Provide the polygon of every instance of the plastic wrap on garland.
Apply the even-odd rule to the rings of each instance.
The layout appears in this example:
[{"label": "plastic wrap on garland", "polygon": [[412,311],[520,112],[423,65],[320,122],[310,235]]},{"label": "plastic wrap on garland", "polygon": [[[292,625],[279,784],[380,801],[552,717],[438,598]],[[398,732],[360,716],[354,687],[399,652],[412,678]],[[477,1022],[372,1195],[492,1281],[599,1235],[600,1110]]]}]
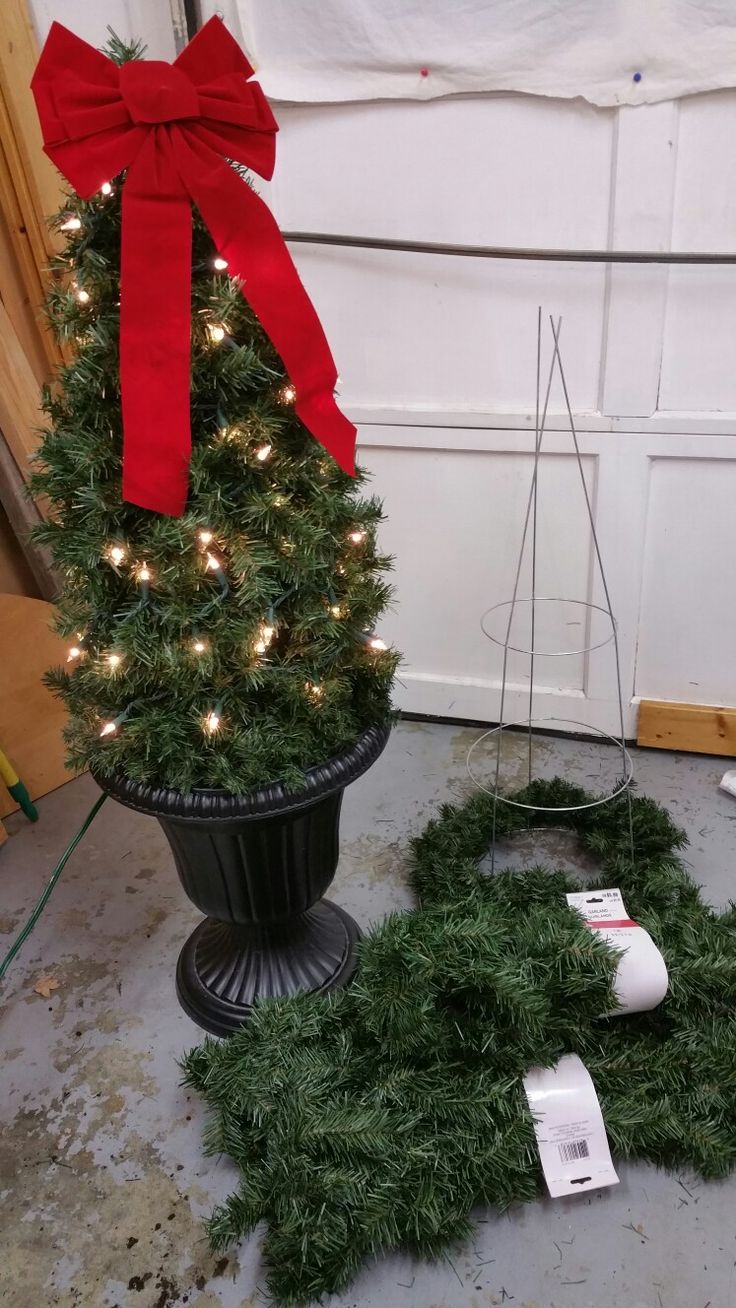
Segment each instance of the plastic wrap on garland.
[{"label": "plastic wrap on garland", "polygon": [[[265,1219],[270,1290],[279,1304],[296,1304],[345,1287],[364,1260],[396,1246],[429,1257],[472,1232],[472,1206],[532,1200],[540,1190],[541,1173],[521,1076],[532,1065],[552,1065],[563,1053],[578,1052],[594,1078],[614,1155],[695,1169],[707,1177],[724,1176],[736,1160],[736,909],[719,915],[706,906],[675,852],[686,840],[664,809],[645,797],[633,799],[637,860],[630,865],[626,801],[567,815],[498,810],[498,835],[563,819],[601,864],[600,885],[619,885],[632,915],[650,932],[664,954],[671,979],[667,1000],[651,1013],[602,1020],[598,1014],[613,1006],[612,983],[617,957],[565,904],[565,892],[580,886],[563,872],[542,868],[487,877],[478,866],[490,843],[492,799],[478,794],[461,806],[446,806],[413,845],[418,911],[391,915],[361,944],[361,972],[352,989],[321,1000],[300,997],[260,1006],[249,1025],[226,1045],[209,1040],[185,1059],[186,1081],[202,1093],[212,1109],[207,1146],[232,1155],[243,1171],[239,1191],[214,1212],[209,1231],[215,1247],[227,1246]],[[580,803],[592,797],[562,781],[536,782],[516,797],[539,804]]]}]

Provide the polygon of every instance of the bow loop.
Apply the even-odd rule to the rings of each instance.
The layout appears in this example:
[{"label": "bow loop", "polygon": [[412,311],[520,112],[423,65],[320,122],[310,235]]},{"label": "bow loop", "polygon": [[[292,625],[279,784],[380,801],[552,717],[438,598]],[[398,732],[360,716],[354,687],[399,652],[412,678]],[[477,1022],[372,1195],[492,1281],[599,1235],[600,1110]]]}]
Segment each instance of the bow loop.
[{"label": "bow loop", "polygon": [[197,88],[229,74],[235,74],[241,79],[246,80],[252,77],[254,70],[238,44],[219,18],[214,18],[205,23],[175,60],[175,66],[187,75]]},{"label": "bow loop", "polygon": [[256,131],[274,134],[278,131],[278,126],[261,87],[256,82],[246,82],[235,73],[210,81],[198,87],[202,117],[225,123],[232,123]]},{"label": "bow loop", "polygon": [[133,60],[120,66],[120,92],[131,119],[136,124],[157,124],[198,117],[200,113],[199,95],[191,80],[177,67],[162,61],[141,61]]},{"label": "bow loop", "polygon": [[[128,168],[122,208],[120,371],[124,437],[123,494],[127,500],[154,511],[179,515],[186,505],[190,446],[189,416],[191,229],[191,203],[196,204],[230,270],[285,364],[297,393],[296,414],[347,471],[353,472],[355,429],[335,405],[336,370],[320,323],[269,210],[228,164],[232,159],[270,178],[273,168],[277,125],[260,85],[247,80],[254,70],[220,20],[212,17],[172,65],[159,61],[129,61],[120,67],[54,22],[32,81],[46,152],[82,196],[91,195],[108,179]],[[156,287],[155,349],[151,337],[151,289]]]},{"label": "bow loop", "polygon": [[53,85],[55,114],[54,126],[49,123],[47,146],[58,146],[92,137],[98,139],[104,130],[130,126],[130,115],[120,95],[119,86],[102,87],[87,81],[73,67],[63,71]]}]

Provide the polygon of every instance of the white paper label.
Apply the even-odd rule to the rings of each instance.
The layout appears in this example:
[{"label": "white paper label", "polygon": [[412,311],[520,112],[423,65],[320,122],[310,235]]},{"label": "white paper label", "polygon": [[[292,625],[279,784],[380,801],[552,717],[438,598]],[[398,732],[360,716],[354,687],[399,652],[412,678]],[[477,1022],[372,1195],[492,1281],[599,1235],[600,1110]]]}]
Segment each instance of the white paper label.
[{"label": "white paper label", "polygon": [[661,953],[647,931],[628,917],[620,889],[567,893],[567,902],[579,912],[591,929],[598,930],[612,947],[625,952],[618,966],[614,986],[620,1006],[607,1015],[621,1015],[625,1013],[649,1011],[658,1005],[666,995],[668,984],[667,969]]},{"label": "white paper label", "polygon": [[535,1121],[535,1131],[545,1180],[550,1196],[557,1197],[584,1192],[619,1183],[613,1166],[598,1098],[590,1075],[578,1055],[566,1055],[552,1069],[532,1069],[523,1079],[527,1099]]}]

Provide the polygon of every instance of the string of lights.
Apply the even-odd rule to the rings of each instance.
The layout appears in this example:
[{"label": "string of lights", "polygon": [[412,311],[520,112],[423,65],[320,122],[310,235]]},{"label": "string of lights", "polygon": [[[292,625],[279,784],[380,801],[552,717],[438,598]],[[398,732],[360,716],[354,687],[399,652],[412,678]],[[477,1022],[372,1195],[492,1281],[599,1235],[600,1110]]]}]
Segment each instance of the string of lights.
[{"label": "string of lights", "polygon": [[[216,547],[224,553],[224,546],[210,527],[199,527],[195,534],[195,542],[205,561],[205,569],[216,577],[224,594],[229,594],[230,587],[220,558],[211,547]],[[287,591],[270,606],[250,644],[252,653],[258,660],[267,656],[280,631],[275,614],[277,609],[293,591]],[[106,545],[104,557],[119,576],[134,553],[127,542],[117,537]],[[144,602],[149,598],[150,588],[154,581],[154,570],[147,561],[132,563],[131,574],[139,587]],[[355,639],[374,655],[386,653],[391,647],[371,629],[355,633]],[[203,730],[210,736],[223,729],[223,704],[219,701],[203,714]],[[117,734],[120,727],[127,721],[134,706],[133,703],[116,716],[102,720],[99,734],[103,739]],[[115,649],[102,654],[101,664],[109,674],[117,676],[124,671],[125,657]],[[86,636],[80,631],[67,653],[67,663],[81,663],[87,657]],[[331,589],[325,599],[328,613],[336,622],[348,617],[348,610],[336,600],[335,592]],[[190,650],[199,658],[211,651],[211,641],[199,631],[189,639]],[[306,680],[304,690],[312,704],[318,704],[325,694],[323,683]],[[369,536],[364,528],[356,527],[347,533],[347,543],[353,548],[363,545]]]},{"label": "string of lights", "polygon": [[[67,682],[93,709],[94,699],[109,706],[97,709],[97,738],[110,744],[126,739],[126,728],[150,712],[158,688],[155,641],[161,639],[181,678],[188,659],[192,674],[186,700],[195,699],[201,686],[200,728],[205,738],[224,741],[229,730],[241,731],[247,723],[232,692],[233,676],[246,675],[253,694],[284,684],[322,716],[345,695],[344,663],[368,669],[384,658],[388,670],[397,655],[366,620],[377,605],[366,597],[386,591],[363,587],[378,565],[373,529],[359,520],[319,544],[333,554],[333,585],[318,574],[303,576],[301,524],[310,522],[308,506],[316,476],[328,487],[338,474],[333,460],[309,446],[295,457],[294,424],[278,411],[294,408],[297,388],[269,363],[257,375],[259,400],[253,405],[220,388],[210,446],[214,457],[222,444],[255,475],[263,468],[263,486],[252,485],[263,515],[253,534],[236,526],[229,510],[218,512],[218,522],[191,524],[191,548],[185,537],[173,555],[145,522],[142,529],[116,528],[101,548],[101,560],[121,584],[111,591],[103,587],[82,625],[75,626],[67,654]],[[81,350],[103,344],[117,289],[101,276],[94,252],[103,234],[105,213],[118,188],[111,182],[103,184],[97,199],[61,214],[60,229],[70,242],[62,262],[68,273],[58,292],[68,296],[67,335]],[[246,325],[239,284],[229,277],[227,260],[216,253],[203,262],[195,251],[193,272],[204,292],[193,306],[193,358],[219,352],[226,368],[251,367],[258,358]],[[192,598],[189,631],[178,616],[172,635],[165,620],[179,583]],[[251,581],[251,544],[258,560],[269,557],[267,580]],[[93,582],[94,563],[68,569],[81,587]],[[312,484],[306,498],[296,488],[306,469]],[[247,616],[265,590],[262,617]],[[275,579],[282,582],[279,594],[266,594]],[[281,429],[293,433],[283,448]],[[376,521],[373,508],[366,521]]]}]

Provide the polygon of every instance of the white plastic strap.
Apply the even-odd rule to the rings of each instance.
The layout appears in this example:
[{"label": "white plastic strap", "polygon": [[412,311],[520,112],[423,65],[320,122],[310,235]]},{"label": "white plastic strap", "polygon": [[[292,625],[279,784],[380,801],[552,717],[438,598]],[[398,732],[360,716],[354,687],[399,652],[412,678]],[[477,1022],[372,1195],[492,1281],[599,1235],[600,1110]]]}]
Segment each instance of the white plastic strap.
[{"label": "white plastic strap", "polygon": [[651,1010],[661,1002],[667,993],[668,975],[664,958],[646,930],[628,917],[620,890],[616,888],[599,891],[576,892],[566,895],[568,903],[579,912],[591,929],[600,931],[611,946],[625,953],[618,966],[615,981],[615,991],[621,1007],[612,1011],[611,1016]]}]

